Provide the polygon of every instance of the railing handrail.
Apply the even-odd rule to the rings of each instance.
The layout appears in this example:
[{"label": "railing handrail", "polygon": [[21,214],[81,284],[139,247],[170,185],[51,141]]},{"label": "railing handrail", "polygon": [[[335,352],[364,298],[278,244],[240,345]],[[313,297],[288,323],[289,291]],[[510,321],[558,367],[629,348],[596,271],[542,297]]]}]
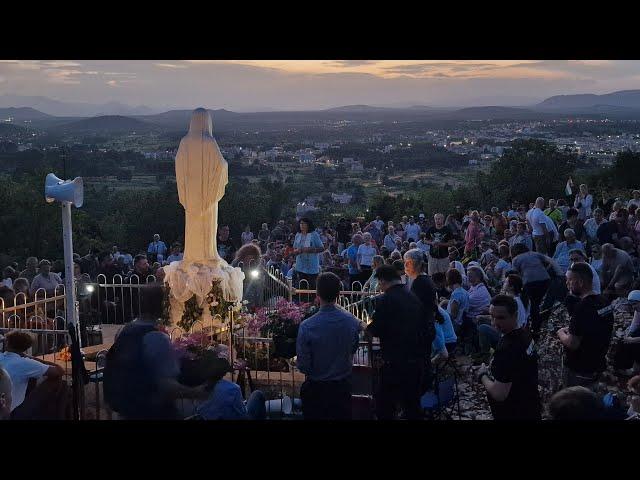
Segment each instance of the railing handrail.
[{"label": "railing handrail", "polygon": [[40,305],[65,299],[65,295],[57,295],[59,296],[47,297],[23,304],[17,306],[9,307],[5,307],[0,309],[0,313],[6,313],[15,311],[19,310],[23,310],[27,308]]}]

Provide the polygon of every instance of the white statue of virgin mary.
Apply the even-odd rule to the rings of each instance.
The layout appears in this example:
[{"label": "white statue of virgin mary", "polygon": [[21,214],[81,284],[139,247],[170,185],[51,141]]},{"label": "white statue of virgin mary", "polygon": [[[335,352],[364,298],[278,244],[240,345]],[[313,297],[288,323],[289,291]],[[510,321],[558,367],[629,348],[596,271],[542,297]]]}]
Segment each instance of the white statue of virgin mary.
[{"label": "white statue of virgin mary", "polygon": [[184,303],[195,295],[198,304],[203,310],[201,320],[217,322],[211,315],[206,303],[206,297],[211,290],[214,281],[220,281],[220,294],[228,301],[238,302],[242,299],[244,274],[240,268],[231,267],[218,255],[216,242],[218,207],[218,203],[224,195],[225,189],[228,182],[228,166],[220,151],[216,141],[212,135],[212,120],[207,109],[199,108],[193,111],[188,133],[182,138],[176,157],[176,178],[179,200],[185,210],[185,248],[183,260],[174,262],[164,267],[166,284],[170,287],[170,318],[172,325],[177,325],[184,313]]},{"label": "white statue of virgin mary", "polygon": [[212,134],[212,121],[209,112],[202,107],[193,111],[188,133],[181,140],[176,158],[176,178],[179,200],[185,210],[185,240],[184,263],[200,263],[207,264],[220,261],[216,243],[218,203],[224,195],[225,189],[228,182],[228,166],[220,151],[217,143]]}]

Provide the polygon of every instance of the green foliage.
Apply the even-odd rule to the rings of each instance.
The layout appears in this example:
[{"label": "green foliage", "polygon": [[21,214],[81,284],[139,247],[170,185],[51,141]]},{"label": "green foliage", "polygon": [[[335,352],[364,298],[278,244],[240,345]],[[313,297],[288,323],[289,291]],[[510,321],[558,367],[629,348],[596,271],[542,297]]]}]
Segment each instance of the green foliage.
[{"label": "green foliage", "polygon": [[617,188],[629,189],[636,188],[640,185],[640,152],[623,151],[617,154],[616,159],[612,167],[607,169],[600,173],[592,176],[588,179],[588,184],[599,190],[602,188],[610,189]]},{"label": "green foliage", "polygon": [[488,173],[479,172],[475,184],[476,192],[467,191],[468,199],[478,203],[470,205],[480,208],[488,208],[499,205],[507,205],[516,200],[522,203],[528,203],[540,195],[546,198],[562,196],[567,179],[574,172],[577,161],[576,155],[560,151],[552,144],[537,140],[519,140],[513,142],[511,148],[506,150],[503,156],[492,164]]}]

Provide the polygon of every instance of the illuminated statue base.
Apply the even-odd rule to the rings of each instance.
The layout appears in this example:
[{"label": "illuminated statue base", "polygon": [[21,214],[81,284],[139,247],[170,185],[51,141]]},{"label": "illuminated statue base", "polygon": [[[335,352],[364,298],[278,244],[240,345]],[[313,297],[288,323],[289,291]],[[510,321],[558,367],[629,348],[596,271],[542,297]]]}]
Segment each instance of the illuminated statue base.
[{"label": "illuminated statue base", "polygon": [[224,320],[218,316],[213,317],[210,311],[207,297],[211,290],[214,281],[220,281],[219,295],[226,301],[238,302],[238,310],[242,299],[244,274],[241,269],[232,267],[223,259],[219,259],[205,263],[177,261],[163,268],[165,272],[165,283],[169,288],[170,311],[169,318],[171,327],[179,326],[185,310],[185,303],[195,295],[197,304],[202,310],[201,316],[198,320],[202,322],[203,326],[220,326]]}]

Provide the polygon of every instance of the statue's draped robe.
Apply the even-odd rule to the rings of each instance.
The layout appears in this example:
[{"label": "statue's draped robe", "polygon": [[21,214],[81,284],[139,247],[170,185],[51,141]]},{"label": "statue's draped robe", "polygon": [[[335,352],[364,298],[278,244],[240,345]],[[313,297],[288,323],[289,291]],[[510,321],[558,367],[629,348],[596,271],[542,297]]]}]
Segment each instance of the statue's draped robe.
[{"label": "statue's draped robe", "polygon": [[193,113],[188,134],[181,139],[176,158],[176,177],[179,199],[185,210],[185,240],[184,263],[207,263],[220,260],[217,250],[216,242],[218,203],[223,196],[228,179],[228,166],[220,151],[216,141],[212,136],[212,123],[208,110],[198,109]]}]

